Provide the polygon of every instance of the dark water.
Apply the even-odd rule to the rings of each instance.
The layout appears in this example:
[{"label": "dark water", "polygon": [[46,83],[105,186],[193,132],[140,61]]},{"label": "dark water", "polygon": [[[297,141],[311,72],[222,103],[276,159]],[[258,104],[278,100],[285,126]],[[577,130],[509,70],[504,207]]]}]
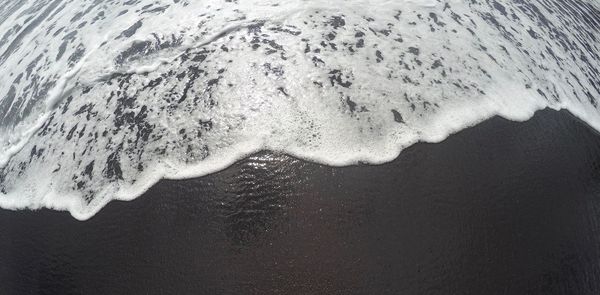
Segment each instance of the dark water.
[{"label": "dark water", "polygon": [[0,211],[0,294],[600,294],[600,136],[565,112],[543,111],[524,124],[496,118],[452,136],[441,144],[419,144],[406,150],[394,162],[379,166],[327,167],[305,162],[275,153],[262,153],[249,158],[222,172],[202,178],[183,181],[163,181],[134,202],[113,202],[89,221],[78,222],[65,213],[46,210],[35,212]]}]

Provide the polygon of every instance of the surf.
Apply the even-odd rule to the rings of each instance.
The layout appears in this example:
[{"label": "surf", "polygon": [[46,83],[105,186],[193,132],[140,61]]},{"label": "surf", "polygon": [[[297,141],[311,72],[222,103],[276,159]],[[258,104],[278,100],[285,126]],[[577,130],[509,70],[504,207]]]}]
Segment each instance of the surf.
[{"label": "surf", "polygon": [[0,41],[0,70],[8,78],[0,83],[0,163],[0,207],[10,209],[48,208],[69,211],[76,219],[87,220],[111,200],[132,200],[161,179],[180,179],[206,175],[224,169],[241,158],[261,150],[278,151],[326,165],[343,166],[360,163],[381,164],[395,159],[403,149],[417,142],[438,142],[459,131],[497,115],[517,122],[529,119],[536,111],[546,108],[567,110],[599,131],[600,119],[597,100],[600,96],[600,8],[595,1],[343,1],[254,1],[238,2],[139,1],[71,2],[34,1],[19,5],[12,1],[1,12],[0,31],[6,32]]}]

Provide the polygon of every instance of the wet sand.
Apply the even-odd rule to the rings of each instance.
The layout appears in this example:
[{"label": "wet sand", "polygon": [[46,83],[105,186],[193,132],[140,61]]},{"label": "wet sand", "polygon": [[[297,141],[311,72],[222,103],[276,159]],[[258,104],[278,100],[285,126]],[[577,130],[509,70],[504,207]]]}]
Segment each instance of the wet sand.
[{"label": "wet sand", "polygon": [[567,113],[545,110],[529,121],[520,123],[495,118],[456,134],[439,144],[418,144],[407,149],[393,162],[377,166],[363,165],[339,168],[316,165],[277,153],[263,152],[246,159],[221,172],[201,178],[179,181],[162,181],[141,197],[131,202],[112,202],[87,222],[76,221],[68,213],[42,210],[36,212],[0,210],[0,284],[2,294],[600,294],[600,135]]}]

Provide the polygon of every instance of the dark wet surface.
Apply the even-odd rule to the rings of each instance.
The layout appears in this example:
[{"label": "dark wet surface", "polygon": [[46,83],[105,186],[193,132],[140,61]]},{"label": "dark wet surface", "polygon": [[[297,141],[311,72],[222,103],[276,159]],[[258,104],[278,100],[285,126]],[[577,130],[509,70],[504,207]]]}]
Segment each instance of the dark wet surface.
[{"label": "dark wet surface", "polygon": [[36,212],[0,211],[0,287],[3,294],[599,294],[600,287],[600,136],[565,112],[543,111],[524,124],[497,118],[457,134],[440,144],[419,144],[404,151],[396,161],[385,165],[332,168],[304,162],[280,154],[260,153],[214,175],[185,181],[162,181],[142,197],[132,202],[113,202],[87,222],[76,221],[66,213],[47,210]]}]

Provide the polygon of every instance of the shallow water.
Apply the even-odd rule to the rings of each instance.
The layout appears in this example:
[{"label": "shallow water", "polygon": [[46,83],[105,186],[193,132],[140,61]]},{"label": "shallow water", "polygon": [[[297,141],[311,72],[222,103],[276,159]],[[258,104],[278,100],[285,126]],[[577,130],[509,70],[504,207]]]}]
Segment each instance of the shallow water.
[{"label": "shallow water", "polygon": [[88,219],[111,200],[132,200],[162,178],[178,179],[201,176],[224,169],[235,161],[260,150],[274,150],[324,164],[339,166],[364,162],[379,164],[393,160],[404,149],[418,141],[437,142],[451,134],[496,115],[515,120],[526,120],[541,108],[566,109],[600,131],[600,115],[597,100],[600,95],[600,4],[594,0],[400,1],[327,1],[323,0],[171,1],[164,0],[100,1],[45,1],[9,1],[0,8],[0,71],[6,79],[0,80],[0,208],[18,209],[45,207],[70,211],[76,219]]},{"label": "shallow water", "polygon": [[200,178],[178,181],[162,181],[141,197],[131,202],[113,202],[88,221],[78,222],[65,212],[49,211],[0,211],[0,284],[3,294],[390,294],[599,294],[600,285],[600,135],[566,112],[542,111],[528,122],[518,123],[496,118],[452,136],[440,144],[418,144],[407,149],[393,162],[378,166],[364,165],[340,168],[317,165],[277,153],[264,152],[249,157],[221,172]]}]

